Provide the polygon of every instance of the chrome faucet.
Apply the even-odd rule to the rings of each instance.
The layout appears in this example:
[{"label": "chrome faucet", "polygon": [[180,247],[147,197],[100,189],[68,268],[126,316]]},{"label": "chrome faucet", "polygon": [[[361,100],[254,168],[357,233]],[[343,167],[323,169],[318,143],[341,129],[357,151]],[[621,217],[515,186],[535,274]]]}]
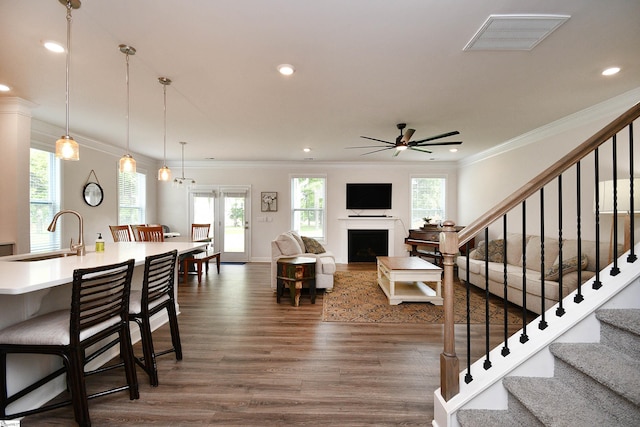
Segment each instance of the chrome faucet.
[{"label": "chrome faucet", "polygon": [[73,238],[71,239],[70,248],[72,252],[75,251],[78,256],[86,255],[86,251],[84,242],[83,231],[83,219],[81,215],[77,212],[72,210],[61,210],[55,214],[52,221],[48,227],[47,230],[51,232],[55,232],[56,228],[56,224],[58,219],[62,214],[69,213],[73,214],[77,216],[79,221],[79,234],[78,241],[75,245],[73,242]]}]

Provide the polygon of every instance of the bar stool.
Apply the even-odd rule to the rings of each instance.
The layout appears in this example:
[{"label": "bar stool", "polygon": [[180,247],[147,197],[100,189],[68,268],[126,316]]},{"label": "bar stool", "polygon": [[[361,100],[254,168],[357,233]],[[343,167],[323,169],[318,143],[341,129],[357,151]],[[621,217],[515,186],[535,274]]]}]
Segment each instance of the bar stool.
[{"label": "bar stool", "polygon": [[[130,400],[139,399],[138,385],[128,320],[130,288],[134,265],[134,259],[121,263],[75,270],[73,276],[71,310],[61,310],[38,316],[10,326],[0,331],[0,420],[17,418],[72,404],[76,422],[81,426],[91,426],[88,405],[88,399],[129,389]],[[7,370],[7,354],[41,354],[61,356],[63,367],[8,397]],[[69,400],[7,415],[7,407],[66,372],[67,386],[71,396]],[[86,376],[123,366],[125,370],[126,385],[88,395],[85,382]],[[119,345],[122,362],[85,372],[85,365],[115,345]],[[94,345],[107,338],[109,342],[96,349]]]},{"label": "bar stool", "polygon": [[[151,386],[158,386],[158,377],[156,361],[157,357],[168,353],[175,352],[176,360],[182,360],[182,351],[175,306],[174,289],[174,282],[177,254],[177,249],[166,253],[146,257],[142,291],[132,291],[129,309],[129,319],[137,323],[140,329],[143,353],[143,358],[135,357],[135,361],[149,375]],[[172,348],[157,353],[154,349],[150,321],[151,317],[166,308],[169,320],[172,343]]]}]

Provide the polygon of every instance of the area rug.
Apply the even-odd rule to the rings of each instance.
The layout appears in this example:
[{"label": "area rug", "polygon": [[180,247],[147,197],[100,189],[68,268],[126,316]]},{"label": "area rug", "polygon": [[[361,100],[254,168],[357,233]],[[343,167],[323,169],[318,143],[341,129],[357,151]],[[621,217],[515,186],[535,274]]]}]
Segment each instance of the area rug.
[{"label": "area rug", "polygon": [[[391,323],[444,323],[444,312],[443,307],[424,302],[417,303],[405,302],[398,305],[389,305],[387,297],[377,284],[377,273],[373,271],[340,271],[335,273],[333,292],[325,293],[323,297],[323,321],[330,322]],[[471,285],[470,302],[470,312],[471,323],[477,324],[485,322],[485,304],[484,293]],[[455,301],[454,306],[454,323],[466,323],[466,287],[457,281],[454,288]],[[490,323],[500,324],[504,322],[504,308],[501,300],[492,296],[489,302],[489,315]],[[522,322],[521,312],[516,306],[508,305],[508,324],[517,324]]]}]

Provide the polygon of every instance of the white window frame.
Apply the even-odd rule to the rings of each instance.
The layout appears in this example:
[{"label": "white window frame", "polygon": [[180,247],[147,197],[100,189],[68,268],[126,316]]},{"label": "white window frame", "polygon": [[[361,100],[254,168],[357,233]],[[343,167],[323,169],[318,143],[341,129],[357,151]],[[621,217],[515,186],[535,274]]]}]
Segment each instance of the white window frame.
[{"label": "white window frame", "polygon": [[[322,236],[310,236],[322,243],[326,243],[327,229],[327,174],[296,174],[294,175],[290,175],[290,189],[291,211],[291,229],[297,232],[301,235],[306,235],[299,228],[295,221],[296,213],[304,211],[317,211],[320,216],[322,224],[320,228]],[[299,178],[313,179],[318,178],[324,180],[323,193],[320,198],[322,200],[322,204],[321,208],[302,208],[298,206],[295,194],[295,183]]]},{"label": "white window frame", "polygon": [[[410,215],[411,227],[412,229],[419,228],[424,224],[423,218],[428,215],[436,221],[443,221],[447,219],[448,195],[448,176],[443,174],[438,174],[436,175],[414,175],[410,176],[410,196],[409,200],[410,206]],[[414,186],[414,181],[419,179],[437,179],[443,181],[442,193],[440,202],[442,207],[440,212],[433,212],[433,209],[423,206],[415,206],[419,202],[415,197],[416,188]]]},{"label": "white window frame", "polygon": [[[135,188],[138,192],[138,197],[132,205],[123,206],[122,202],[124,198],[122,192],[123,190],[121,186],[122,183],[121,178],[127,173],[121,173],[118,167],[117,171],[117,175],[118,223],[119,225],[134,224],[146,224],[146,210],[147,174],[146,170],[137,169],[136,174]],[[121,210],[127,208],[139,209],[140,217],[138,220],[128,220],[123,218],[122,215]]]},{"label": "white window frame", "polygon": [[[31,158],[32,150],[36,150],[49,154],[49,169],[47,187],[49,196],[45,199],[34,201],[31,198],[31,189],[32,181],[30,177],[30,252],[42,252],[53,251],[61,249],[61,227],[58,227],[55,232],[49,232],[47,228],[56,212],[60,211],[61,201],[61,169],[60,160],[55,157],[55,153],[50,148],[33,144],[30,148],[30,175],[31,177]],[[41,206],[44,205],[49,205],[49,215],[45,218],[33,218],[31,208],[33,204]]]}]

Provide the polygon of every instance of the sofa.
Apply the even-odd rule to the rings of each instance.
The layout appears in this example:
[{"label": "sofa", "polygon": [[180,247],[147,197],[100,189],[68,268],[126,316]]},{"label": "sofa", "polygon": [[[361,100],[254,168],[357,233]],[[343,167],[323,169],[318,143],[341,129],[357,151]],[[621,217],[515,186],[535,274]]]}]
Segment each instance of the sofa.
[{"label": "sofa", "polygon": [[335,257],[331,252],[325,250],[323,246],[316,240],[312,238],[301,236],[295,231],[289,231],[280,234],[271,243],[271,287],[275,292],[277,288],[277,261],[281,258],[286,258],[302,256],[316,259],[316,289],[323,289],[328,292],[333,289],[334,279],[334,275],[336,270]]},{"label": "sofa", "polygon": [[[506,237],[507,277],[507,300],[522,307],[523,301],[523,239],[525,239],[526,251],[526,308],[530,311],[540,314],[558,302],[560,289],[559,242],[557,238],[544,237],[544,267],[541,261],[541,240],[539,236],[510,233]],[[487,253],[485,255],[485,241],[480,241],[474,250],[469,253],[469,272],[468,279],[470,283],[484,290],[486,289],[485,272],[485,259],[488,259],[488,279],[489,292],[502,298],[504,294],[504,265],[503,261],[505,238],[489,240]],[[563,258],[562,267],[562,298],[577,289],[579,279],[583,283],[595,276],[596,260],[596,242],[581,240],[581,252],[578,256],[577,240],[563,240],[562,251]],[[467,280],[467,256],[457,256],[456,263],[458,270],[458,276],[463,282]],[[609,243],[600,243],[600,269],[608,266]],[[542,281],[543,275],[545,292],[544,307],[541,300]],[[581,268],[581,278],[578,277],[578,264]]]}]

